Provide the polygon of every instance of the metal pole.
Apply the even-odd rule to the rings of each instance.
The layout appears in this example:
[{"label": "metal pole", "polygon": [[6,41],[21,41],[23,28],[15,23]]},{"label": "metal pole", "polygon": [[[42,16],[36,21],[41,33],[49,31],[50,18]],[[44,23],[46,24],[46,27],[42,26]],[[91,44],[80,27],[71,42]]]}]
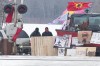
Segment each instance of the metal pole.
[{"label": "metal pole", "polygon": [[[14,23],[16,27],[17,19],[17,4],[16,0],[14,0],[14,6],[15,10],[14,17]],[[13,49],[13,54],[16,54],[16,42],[14,42]]]},{"label": "metal pole", "polygon": [[23,4],[24,0],[21,0],[21,4]]},{"label": "metal pole", "polygon": [[16,26],[17,20],[17,2],[18,1],[14,0],[14,5],[15,9],[14,18],[15,27]]}]

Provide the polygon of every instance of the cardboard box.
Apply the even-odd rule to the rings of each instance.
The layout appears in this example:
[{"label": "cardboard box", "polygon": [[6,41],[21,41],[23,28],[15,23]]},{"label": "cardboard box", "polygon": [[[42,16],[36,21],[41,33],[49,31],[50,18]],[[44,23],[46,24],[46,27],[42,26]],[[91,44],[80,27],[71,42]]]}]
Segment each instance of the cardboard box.
[{"label": "cardboard box", "polygon": [[76,47],[76,55],[81,56],[95,56],[96,51],[96,47]]}]

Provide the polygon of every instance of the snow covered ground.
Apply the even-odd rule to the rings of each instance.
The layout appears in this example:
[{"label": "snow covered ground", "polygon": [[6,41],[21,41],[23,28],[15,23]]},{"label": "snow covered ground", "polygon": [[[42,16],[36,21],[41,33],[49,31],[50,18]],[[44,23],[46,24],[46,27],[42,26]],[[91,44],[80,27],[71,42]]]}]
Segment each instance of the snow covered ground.
[{"label": "snow covered ground", "polygon": [[63,56],[0,56],[0,66],[100,66],[100,57],[77,57]]}]

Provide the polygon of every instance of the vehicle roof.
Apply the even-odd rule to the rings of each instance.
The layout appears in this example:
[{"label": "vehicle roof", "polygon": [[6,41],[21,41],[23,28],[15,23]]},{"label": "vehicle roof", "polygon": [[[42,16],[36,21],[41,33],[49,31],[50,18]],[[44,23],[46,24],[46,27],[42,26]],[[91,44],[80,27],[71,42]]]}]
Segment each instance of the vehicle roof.
[{"label": "vehicle roof", "polygon": [[90,13],[86,14],[73,14],[72,13],[71,18],[76,17],[88,16],[92,17],[96,16],[100,16],[100,13]]}]

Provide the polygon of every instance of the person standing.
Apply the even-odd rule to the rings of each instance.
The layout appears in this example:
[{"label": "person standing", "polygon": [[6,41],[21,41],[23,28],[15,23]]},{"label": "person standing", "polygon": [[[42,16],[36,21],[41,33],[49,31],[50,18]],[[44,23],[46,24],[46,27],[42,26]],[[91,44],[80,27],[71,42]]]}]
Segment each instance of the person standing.
[{"label": "person standing", "polygon": [[35,36],[41,36],[40,31],[39,33],[39,28],[35,28],[35,30],[31,33],[30,37]]},{"label": "person standing", "polygon": [[42,36],[53,36],[52,32],[50,32],[48,27],[45,27],[45,30],[42,34]]}]

